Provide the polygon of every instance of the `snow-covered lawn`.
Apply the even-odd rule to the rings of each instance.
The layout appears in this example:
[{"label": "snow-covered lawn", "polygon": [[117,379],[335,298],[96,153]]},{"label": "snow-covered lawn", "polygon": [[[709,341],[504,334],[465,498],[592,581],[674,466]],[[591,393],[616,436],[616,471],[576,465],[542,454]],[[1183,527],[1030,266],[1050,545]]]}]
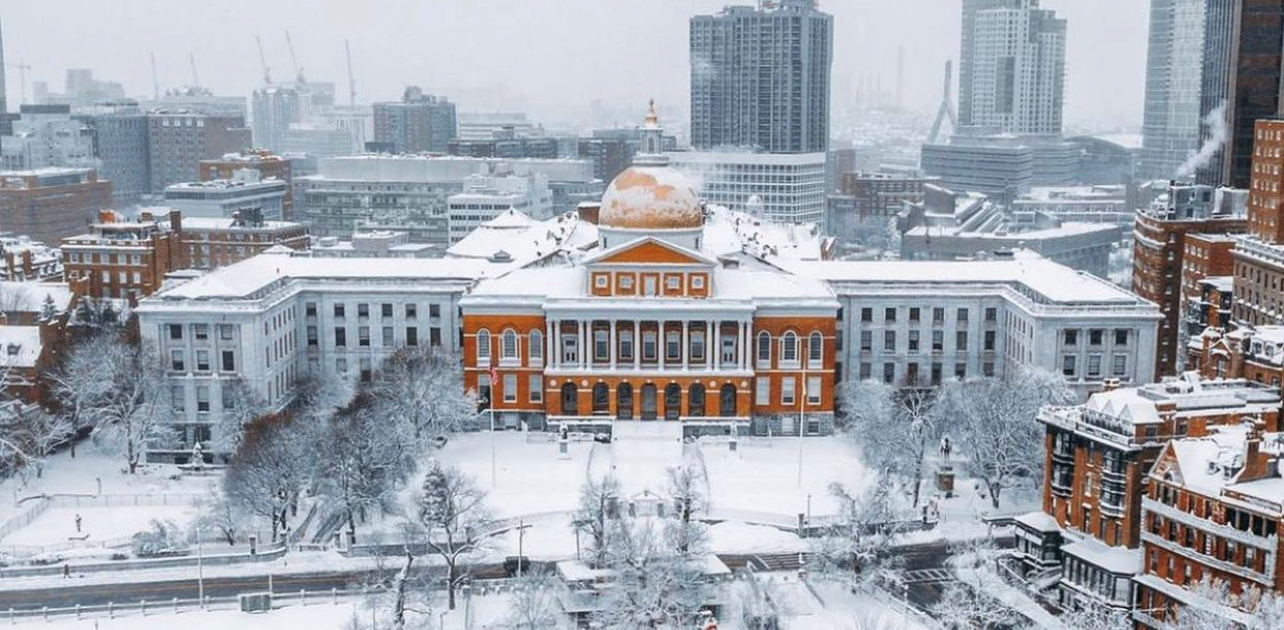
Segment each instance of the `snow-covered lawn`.
[{"label": "snow-covered lawn", "polygon": [[[83,541],[82,546],[91,546],[105,543],[116,544],[138,532],[150,529],[151,519],[171,520],[180,527],[184,527],[196,517],[197,507],[157,506],[153,507],[115,507],[49,508],[27,526],[0,540],[0,549],[9,546],[42,546]],[[81,532],[77,533],[75,522],[77,514],[82,518]]]}]

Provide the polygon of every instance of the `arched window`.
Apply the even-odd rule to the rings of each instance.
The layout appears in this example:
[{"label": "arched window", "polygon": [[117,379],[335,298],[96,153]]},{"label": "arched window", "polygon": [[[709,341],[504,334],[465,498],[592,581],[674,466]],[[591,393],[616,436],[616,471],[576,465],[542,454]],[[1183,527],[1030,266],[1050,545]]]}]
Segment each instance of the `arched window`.
[{"label": "arched window", "polygon": [[813,331],[809,336],[808,340],[807,357],[809,367],[818,368],[823,364],[823,336],[821,332],[817,331]]},{"label": "arched window", "polygon": [[695,417],[701,417],[705,416],[705,398],[706,392],[704,386],[698,382],[690,386],[688,393],[688,416]]},{"label": "arched window", "polygon": [[736,402],[737,394],[735,386],[729,383],[722,386],[719,393],[719,415],[723,417],[732,417],[736,416]]},{"label": "arched window", "polygon": [[513,329],[507,329],[502,333],[501,354],[501,358],[505,360],[518,359],[518,335]]},{"label": "arched window", "polygon": [[682,396],[681,387],[675,383],[671,383],[665,388],[664,412],[665,420],[678,420],[681,412],[681,400]]},{"label": "arched window", "polygon": [[477,361],[478,365],[489,365],[491,357],[491,336],[488,330],[482,329],[477,332],[476,337]]},{"label": "arched window", "polygon": [[578,405],[578,394],[576,386],[571,382],[566,382],[561,389],[561,404],[562,414],[568,416],[574,416],[579,414]]},{"label": "arched window", "polygon": [[757,341],[757,361],[760,366],[770,366],[771,358],[771,336],[767,331],[763,331],[758,334]]},{"label": "arched window", "polygon": [[529,363],[533,366],[541,365],[543,361],[544,348],[543,347],[543,336],[541,331],[534,329],[530,331],[528,343]]},{"label": "arched window", "polygon": [[602,381],[594,385],[592,392],[592,413],[595,415],[604,415],[609,413],[609,388],[607,384]]},{"label": "arched window", "polygon": [[798,359],[798,344],[797,335],[792,331],[788,331],[782,336],[781,345],[781,363],[797,363]]},{"label": "arched window", "polygon": [[617,418],[621,420],[631,420],[633,417],[633,389],[630,383],[624,382],[617,385]]}]

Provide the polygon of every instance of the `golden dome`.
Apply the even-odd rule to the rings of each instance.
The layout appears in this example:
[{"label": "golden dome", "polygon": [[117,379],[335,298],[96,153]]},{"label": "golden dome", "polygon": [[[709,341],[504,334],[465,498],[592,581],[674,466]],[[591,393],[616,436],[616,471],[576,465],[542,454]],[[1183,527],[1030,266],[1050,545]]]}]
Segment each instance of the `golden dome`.
[{"label": "golden dome", "polygon": [[661,165],[634,165],[620,173],[611,183],[603,195],[599,213],[599,225],[611,228],[651,230],[656,229],[697,229],[703,226],[703,213],[700,202],[687,179],[670,167]]}]

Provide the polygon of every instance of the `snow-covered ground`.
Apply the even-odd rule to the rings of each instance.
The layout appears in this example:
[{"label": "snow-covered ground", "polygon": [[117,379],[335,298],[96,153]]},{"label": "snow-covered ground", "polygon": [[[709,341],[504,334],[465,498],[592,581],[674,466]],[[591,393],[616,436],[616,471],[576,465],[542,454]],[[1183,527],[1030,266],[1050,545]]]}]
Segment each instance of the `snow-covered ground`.
[{"label": "snow-covered ground", "polygon": [[[151,519],[171,520],[180,527],[184,527],[194,519],[197,513],[197,507],[163,506],[149,507],[114,507],[52,508],[46,510],[27,526],[0,540],[0,549],[10,546],[42,546],[81,540],[85,545],[116,544],[138,532],[150,529]],[[77,532],[75,521],[78,514],[81,518],[81,531]]]}]

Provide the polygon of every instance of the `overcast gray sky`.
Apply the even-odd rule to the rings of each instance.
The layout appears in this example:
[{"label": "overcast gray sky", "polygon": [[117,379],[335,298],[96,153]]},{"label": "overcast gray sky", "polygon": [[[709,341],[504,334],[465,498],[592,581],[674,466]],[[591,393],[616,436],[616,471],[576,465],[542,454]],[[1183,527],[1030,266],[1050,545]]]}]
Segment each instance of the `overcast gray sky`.
[{"label": "overcast gray sky", "polygon": [[[308,79],[336,81],[339,94],[347,95],[344,38],[351,42],[359,102],[397,97],[406,83],[452,96],[465,108],[523,109],[546,121],[583,119],[593,98],[616,108],[655,97],[660,103],[685,110],[688,86],[687,19],[691,14],[717,11],[724,0],[5,0],[0,5],[6,62],[32,65],[29,80],[48,80],[51,90],[61,91],[66,68],[91,67],[100,78],[122,82],[130,95],[151,94],[150,51],[156,52],[161,88],[191,83],[188,54],[194,52],[202,82],[219,94],[248,94],[262,79],[254,35],[261,36],[274,79],[284,80],[292,74],[283,31],[288,28]],[[821,8],[835,15],[834,97],[847,98],[864,76],[880,76],[884,91],[894,90],[897,48],[905,47],[905,104],[926,111],[936,110],[944,60],[958,56],[959,0],[821,0]],[[1043,0],[1068,20],[1066,123],[1105,127],[1141,125],[1148,5],[1145,0]],[[11,66],[7,71],[10,102],[18,102],[19,72]]]}]

